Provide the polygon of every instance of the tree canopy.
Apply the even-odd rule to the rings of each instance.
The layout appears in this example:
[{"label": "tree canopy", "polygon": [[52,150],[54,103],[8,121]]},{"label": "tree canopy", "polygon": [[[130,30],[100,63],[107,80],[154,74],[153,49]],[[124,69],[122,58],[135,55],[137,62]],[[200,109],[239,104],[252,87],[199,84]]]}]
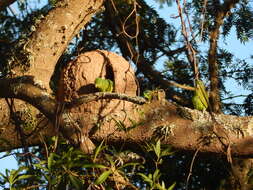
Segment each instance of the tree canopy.
[{"label": "tree canopy", "polygon": [[[150,6],[151,0],[60,0],[39,1],[1,0],[0,8],[0,151],[5,153],[4,157],[15,155],[19,165],[18,169],[0,173],[0,186],[5,189],[155,189],[163,190],[176,189],[252,189],[253,119],[253,108],[252,81],[253,77],[252,54],[245,58],[237,57],[231,51],[228,40],[231,35],[242,44],[249,45],[253,38],[253,3],[247,0],[197,0],[185,1],[159,0],[155,1],[164,12],[170,6],[177,8],[177,15],[167,14],[170,19],[165,19],[160,16],[160,11]],[[233,94],[239,85],[244,91]],[[239,96],[242,101],[236,101]]]}]

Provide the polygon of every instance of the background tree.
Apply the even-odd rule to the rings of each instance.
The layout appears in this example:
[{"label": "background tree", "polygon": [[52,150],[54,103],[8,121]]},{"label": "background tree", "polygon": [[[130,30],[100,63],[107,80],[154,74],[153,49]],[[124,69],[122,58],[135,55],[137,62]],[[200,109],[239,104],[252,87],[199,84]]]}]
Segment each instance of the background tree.
[{"label": "background tree", "polygon": [[[234,79],[247,90],[252,91],[252,65],[245,60],[238,59],[227,49],[222,49],[219,45],[235,27],[237,38],[244,44],[253,38],[252,3],[245,0],[211,1],[158,1],[161,5],[174,4],[178,7],[179,15],[175,17],[175,23],[181,21],[182,30],[168,23],[144,0],[132,1],[111,0],[103,1],[79,1],[75,0],[63,1],[50,1],[42,5],[40,1],[32,2],[17,1],[15,7],[9,4],[15,2],[6,0],[0,3],[1,14],[0,61],[0,96],[1,123],[0,127],[1,151],[23,148],[11,152],[16,155],[20,166],[18,170],[8,171],[1,175],[0,182],[4,187],[7,183],[11,188],[44,189],[170,189],[202,189],[252,189],[252,171],[250,159],[252,155],[252,118],[223,115],[222,113],[244,116],[252,115],[252,95],[240,95],[246,99],[241,104],[233,102],[233,94],[225,84],[230,79]],[[145,90],[152,90],[150,103],[140,98],[126,96],[115,93],[94,93],[64,104],[56,97],[59,90],[60,72],[81,53],[98,49],[104,49],[118,52],[133,65],[139,85],[138,95],[142,95]],[[95,147],[90,154],[84,153],[77,147],[82,145],[75,135],[69,133],[73,129],[78,118],[68,122],[63,116],[74,107],[92,100],[113,98],[122,99],[139,104],[144,104],[140,108],[147,119],[139,120],[129,120],[130,124],[115,120],[117,128],[113,134],[108,133],[106,137],[95,131],[89,132],[88,136],[83,135],[84,141]],[[196,77],[204,81],[209,88],[209,113],[188,109],[193,107],[191,100],[194,92],[194,81]],[[161,69],[157,69],[161,57],[166,58]],[[201,47],[199,40],[209,45],[207,50]],[[98,131],[110,131],[101,124]],[[127,111],[127,116],[131,119],[131,113]],[[163,91],[156,89],[163,89],[166,94],[166,101]],[[234,156],[241,158],[235,160]]]}]

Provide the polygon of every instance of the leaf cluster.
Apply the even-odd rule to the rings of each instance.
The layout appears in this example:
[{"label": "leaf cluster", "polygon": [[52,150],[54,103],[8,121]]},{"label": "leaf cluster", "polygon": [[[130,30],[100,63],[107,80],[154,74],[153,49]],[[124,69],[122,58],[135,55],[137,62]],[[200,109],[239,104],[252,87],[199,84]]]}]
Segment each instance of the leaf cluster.
[{"label": "leaf cluster", "polygon": [[150,189],[170,190],[174,188],[175,184],[172,185],[168,188],[165,187],[165,183],[159,179],[162,174],[159,169],[159,165],[163,164],[163,158],[172,154],[171,149],[167,147],[162,147],[160,141],[149,144],[144,148],[146,152],[155,153],[155,156],[153,162],[156,166],[155,170],[146,170],[143,165],[145,162],[145,158],[137,154],[130,151],[117,151],[115,148],[107,146],[104,141],[95,149],[93,154],[87,155],[71,146],[65,141],[61,140],[56,152],[53,152],[53,149],[55,138],[48,139],[47,147],[37,149],[40,151],[45,151],[43,157],[40,152],[40,157],[34,157],[32,165],[22,166],[22,164],[15,170],[6,170],[5,174],[0,173],[0,184],[4,189],[8,187],[13,190],[22,188],[43,189],[65,189],[69,188],[78,190],[92,188],[97,189],[101,188],[110,189],[115,189],[115,187],[122,187],[119,189],[137,189],[143,186],[149,186]]}]

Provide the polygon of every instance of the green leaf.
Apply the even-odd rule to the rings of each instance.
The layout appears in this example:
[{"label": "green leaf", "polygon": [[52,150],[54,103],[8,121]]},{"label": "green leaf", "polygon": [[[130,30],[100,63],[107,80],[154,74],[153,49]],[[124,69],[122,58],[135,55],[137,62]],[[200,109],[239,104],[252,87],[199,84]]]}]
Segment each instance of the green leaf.
[{"label": "green leaf", "polygon": [[176,182],[175,182],[167,189],[169,190],[173,190],[176,185]]},{"label": "green leaf", "polygon": [[46,161],[41,161],[40,163],[34,164],[33,164],[35,167],[44,171],[47,172],[49,171],[47,167],[46,166]]},{"label": "green leaf", "polygon": [[127,132],[127,128],[123,122],[119,120],[117,120],[114,118],[112,118],[115,122],[118,130],[121,131]]},{"label": "green leaf", "polygon": [[107,168],[107,167],[101,164],[89,163],[90,164],[85,164],[81,167],[88,168],[98,168],[102,169]]},{"label": "green leaf", "polygon": [[75,187],[76,189],[80,189],[81,190],[82,188],[82,181],[77,178],[77,177],[70,175],[69,174],[69,178],[71,182]]},{"label": "green leaf", "polygon": [[8,179],[10,184],[14,184],[15,183],[15,179],[17,174],[16,175],[16,170],[12,170],[11,169],[10,174]]},{"label": "green leaf", "polygon": [[8,182],[8,180],[7,176],[4,175],[4,174],[0,172],[0,176],[4,179],[4,181]]},{"label": "green leaf", "polygon": [[156,169],[153,175],[153,180],[155,181],[159,179],[160,175],[159,173],[160,173],[159,169]]},{"label": "green leaf", "polygon": [[172,152],[170,147],[167,148],[166,147],[163,151],[162,149],[161,156],[161,157],[166,156],[168,156],[174,154],[174,152]]},{"label": "green leaf", "polygon": [[160,190],[166,190],[166,188],[164,186],[159,184],[160,183],[158,183],[154,185],[154,188]]},{"label": "green leaf", "polygon": [[160,139],[159,139],[156,144],[154,150],[155,152],[157,157],[160,158],[161,150],[161,148]]},{"label": "green leaf", "polygon": [[103,172],[96,180],[94,183],[96,185],[102,184],[109,176],[111,173],[112,175],[112,171],[110,170]]},{"label": "green leaf", "polygon": [[152,178],[152,174],[150,179],[150,175],[149,177],[142,173],[137,173],[137,175],[141,176],[145,182],[148,182],[151,186],[153,183],[153,182],[151,178]]},{"label": "green leaf", "polygon": [[109,161],[111,166],[115,165],[114,161],[112,156],[108,154],[105,154],[106,159]]},{"label": "green leaf", "polygon": [[163,189],[166,189],[164,181],[162,181],[162,185],[161,185]]},{"label": "green leaf", "polygon": [[25,171],[23,170],[28,170],[28,168],[24,166],[21,167],[16,170],[11,170],[10,174],[9,179],[10,184],[14,184],[17,180],[17,178],[20,172]]},{"label": "green leaf", "polygon": [[50,153],[50,154],[48,158],[48,169],[51,170],[54,163],[54,158],[56,154],[54,153]]},{"label": "green leaf", "polygon": [[9,178],[10,170],[8,169],[5,170],[5,175],[7,179]]},{"label": "green leaf", "polygon": [[21,175],[17,177],[15,181],[17,181],[30,178],[35,176],[33,175]]},{"label": "green leaf", "polygon": [[127,132],[143,124],[143,122],[136,122],[136,121],[131,119],[130,117],[129,120],[131,122],[131,126],[126,128],[126,130]]},{"label": "green leaf", "polygon": [[103,146],[104,140],[103,140],[98,147],[96,147],[94,155],[94,159],[92,160],[96,160],[96,159],[98,155],[105,147]]},{"label": "green leaf", "polygon": [[130,162],[131,163],[127,163],[122,166],[121,166],[117,169],[121,169],[129,166],[135,166],[140,165],[140,163],[136,163]]}]

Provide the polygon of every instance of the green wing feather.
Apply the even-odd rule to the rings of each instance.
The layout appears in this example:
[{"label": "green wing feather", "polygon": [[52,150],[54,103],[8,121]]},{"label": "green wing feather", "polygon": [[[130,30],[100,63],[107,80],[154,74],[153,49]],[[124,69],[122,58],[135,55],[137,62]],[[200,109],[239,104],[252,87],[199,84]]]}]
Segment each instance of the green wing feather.
[{"label": "green wing feather", "polygon": [[106,79],[100,78],[99,77],[95,79],[95,86],[98,90],[99,88],[99,91],[104,92],[112,92],[113,90],[113,86],[114,86],[112,81],[110,79]]},{"label": "green wing feather", "polygon": [[202,110],[206,110],[208,108],[209,102],[208,94],[205,88],[204,83],[200,80],[195,80],[195,86],[196,84],[195,89],[194,96],[192,98],[193,105],[195,109],[202,111]]}]

